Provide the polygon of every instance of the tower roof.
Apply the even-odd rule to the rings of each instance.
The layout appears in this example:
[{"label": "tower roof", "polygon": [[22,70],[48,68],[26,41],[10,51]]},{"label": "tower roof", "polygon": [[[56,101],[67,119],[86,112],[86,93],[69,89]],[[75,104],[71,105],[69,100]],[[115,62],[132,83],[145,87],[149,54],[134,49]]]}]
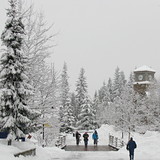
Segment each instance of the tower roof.
[{"label": "tower roof", "polygon": [[134,70],[134,72],[147,71],[152,72],[156,72],[156,71],[149,67],[145,65],[143,66],[142,66]]}]

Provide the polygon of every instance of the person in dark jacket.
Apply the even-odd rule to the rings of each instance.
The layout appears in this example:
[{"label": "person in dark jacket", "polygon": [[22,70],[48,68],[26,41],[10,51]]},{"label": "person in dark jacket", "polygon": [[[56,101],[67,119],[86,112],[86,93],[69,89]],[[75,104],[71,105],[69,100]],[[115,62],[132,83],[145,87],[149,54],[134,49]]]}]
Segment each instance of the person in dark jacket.
[{"label": "person in dark jacket", "polygon": [[129,150],[129,154],[130,160],[134,160],[134,149],[137,148],[137,145],[135,141],[134,142],[132,137],[131,137],[127,145],[126,149]]},{"label": "person in dark jacket", "polygon": [[89,135],[88,134],[86,131],[83,135],[85,147],[87,148]]},{"label": "person in dark jacket", "polygon": [[81,135],[77,130],[75,135],[76,139],[76,144],[79,145]]},{"label": "person in dark jacket", "polygon": [[95,130],[93,134],[92,133],[92,138],[94,142],[94,146],[97,146],[98,140],[98,134],[96,130]]}]

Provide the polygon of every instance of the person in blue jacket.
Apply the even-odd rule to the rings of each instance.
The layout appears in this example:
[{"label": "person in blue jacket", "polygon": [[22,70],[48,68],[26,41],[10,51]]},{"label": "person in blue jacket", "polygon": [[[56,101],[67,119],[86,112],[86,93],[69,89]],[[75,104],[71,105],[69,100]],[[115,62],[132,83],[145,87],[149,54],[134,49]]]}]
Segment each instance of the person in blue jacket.
[{"label": "person in blue jacket", "polygon": [[92,138],[94,142],[94,146],[97,146],[98,142],[98,137],[99,139],[97,131],[95,130],[93,134],[92,133]]},{"label": "person in blue jacket", "polygon": [[131,137],[128,143],[127,142],[127,146],[126,149],[129,150],[129,154],[130,160],[134,160],[134,149],[137,148],[137,144],[136,143],[133,139],[132,137]]}]

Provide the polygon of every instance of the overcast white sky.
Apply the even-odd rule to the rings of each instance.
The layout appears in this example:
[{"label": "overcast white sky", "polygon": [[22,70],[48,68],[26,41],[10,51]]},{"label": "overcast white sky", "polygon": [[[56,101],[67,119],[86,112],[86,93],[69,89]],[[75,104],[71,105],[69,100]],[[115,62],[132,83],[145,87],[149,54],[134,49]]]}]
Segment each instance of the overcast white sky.
[{"label": "overcast white sky", "polygon": [[[44,13],[46,20],[49,24],[55,23],[54,30],[60,34],[56,38],[57,47],[55,47],[54,54],[52,57],[54,63],[57,70],[61,70],[65,61],[68,66],[68,73],[70,78],[71,90],[75,89],[75,82],[77,81],[81,67],[85,68],[89,93],[93,96],[94,91],[102,86],[104,79],[107,83],[109,77],[113,78],[115,70],[117,66],[125,73],[128,79],[128,74],[136,68],[146,64],[156,70],[156,77],[159,77],[160,73],[160,0],[27,0],[29,4],[32,1],[35,5],[35,9],[41,9]],[[0,0],[0,32],[2,32],[6,18],[6,9],[9,6],[7,0]]]}]

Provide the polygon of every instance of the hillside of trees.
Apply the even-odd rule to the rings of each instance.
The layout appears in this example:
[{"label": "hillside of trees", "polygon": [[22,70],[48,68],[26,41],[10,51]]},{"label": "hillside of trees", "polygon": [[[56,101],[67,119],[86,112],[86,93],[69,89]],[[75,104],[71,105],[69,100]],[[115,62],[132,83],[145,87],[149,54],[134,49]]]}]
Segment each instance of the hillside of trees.
[{"label": "hillside of trees", "polygon": [[45,20],[42,13],[35,13],[33,6],[26,8],[17,0],[9,0],[9,6],[7,10],[7,19],[4,30],[1,35],[1,40],[3,44],[1,47],[0,72],[0,130],[9,132],[9,137],[13,138],[31,133],[35,133],[40,144],[53,145],[51,140],[56,139],[60,132],[70,132],[77,129],[84,130],[95,129],[99,127],[103,124],[107,124],[116,126],[118,130],[122,130],[122,139],[123,137],[123,132],[137,132],[144,133],[148,130],[153,130],[160,131],[160,82],[156,81],[150,87],[148,90],[148,94],[144,96],[135,92],[133,88],[134,76],[132,72],[127,80],[123,71],[122,72],[118,66],[115,70],[114,77],[108,79],[108,81],[102,83],[102,87],[95,91],[94,97],[91,97],[88,92],[87,76],[85,72],[85,68],[81,68],[79,73],[76,75],[80,75],[75,83],[75,91],[71,93],[70,88],[68,71],[66,62],[65,62],[61,72],[56,71],[54,64],[48,65],[46,63],[46,59],[53,53],[54,45],[54,40],[55,34],[51,35],[48,33],[54,26],[46,26]]}]

